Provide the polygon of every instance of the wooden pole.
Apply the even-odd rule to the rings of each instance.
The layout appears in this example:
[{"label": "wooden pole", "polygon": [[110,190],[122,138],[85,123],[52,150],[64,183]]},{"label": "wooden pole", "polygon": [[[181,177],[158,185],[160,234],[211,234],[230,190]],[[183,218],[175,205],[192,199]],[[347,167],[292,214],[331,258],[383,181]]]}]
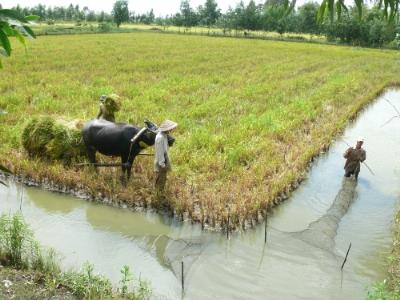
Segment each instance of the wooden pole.
[{"label": "wooden pole", "polygon": [[184,262],[182,259],[181,264],[181,280],[182,292],[184,292]]},{"label": "wooden pole", "polygon": [[265,217],[265,227],[264,240],[265,245],[267,242],[267,214]]},{"label": "wooden pole", "polygon": [[228,213],[227,226],[227,230],[226,232],[227,236],[228,241],[229,239],[229,230],[230,218],[230,214]]},{"label": "wooden pole", "polygon": [[116,167],[124,165],[125,164],[119,163],[81,163],[73,165],[76,166],[90,166],[88,165],[99,167]]},{"label": "wooden pole", "polygon": [[21,189],[20,204],[20,210],[22,213],[22,205],[24,193],[24,187],[25,186],[21,185],[22,189]]},{"label": "wooden pole", "polygon": [[[117,167],[125,165],[129,165],[126,163],[125,164],[119,163],[79,163],[73,165],[78,167],[81,166],[88,166],[105,167]],[[154,156],[154,154],[142,153],[140,153],[136,155],[145,156]]]}]

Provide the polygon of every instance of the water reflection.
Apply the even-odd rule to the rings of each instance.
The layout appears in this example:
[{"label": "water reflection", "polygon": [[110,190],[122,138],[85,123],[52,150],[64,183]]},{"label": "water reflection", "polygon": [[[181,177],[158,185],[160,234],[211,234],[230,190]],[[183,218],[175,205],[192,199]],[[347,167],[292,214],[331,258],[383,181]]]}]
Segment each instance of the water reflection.
[{"label": "water reflection", "polygon": [[84,207],[86,203],[82,203],[79,199],[73,199],[71,202],[71,197],[63,194],[47,193],[42,190],[37,188],[33,188],[29,187],[24,189],[16,187],[21,194],[21,191],[25,191],[26,194],[30,201],[32,201],[35,206],[42,209],[47,212],[51,214],[67,214],[71,212],[75,209]]}]

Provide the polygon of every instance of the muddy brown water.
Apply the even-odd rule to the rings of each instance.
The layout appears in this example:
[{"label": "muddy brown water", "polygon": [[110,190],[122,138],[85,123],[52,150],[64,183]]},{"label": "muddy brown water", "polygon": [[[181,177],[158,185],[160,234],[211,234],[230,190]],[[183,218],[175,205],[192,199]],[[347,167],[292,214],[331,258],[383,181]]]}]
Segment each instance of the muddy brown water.
[{"label": "muddy brown water", "polygon": [[[395,115],[395,111],[384,98],[388,99],[400,109],[400,91],[390,90],[370,105],[331,147],[329,151],[318,159],[310,171],[308,177],[286,202],[275,208],[267,223],[267,244],[264,244],[264,224],[244,233],[234,233],[228,241],[225,235],[205,232],[198,226],[178,222],[151,212],[136,212],[89,202],[69,196],[49,192],[36,188],[12,184],[8,188],[0,187],[0,212],[11,213],[20,210],[42,244],[54,248],[59,254],[60,262],[65,269],[81,267],[87,261],[93,264],[97,272],[105,275],[117,286],[120,279],[120,268],[125,264],[129,265],[135,274],[151,281],[154,297],[158,299],[273,299],[364,299],[369,285],[384,278],[386,270],[385,259],[391,248],[391,228],[400,195],[400,117],[382,127],[385,122]],[[343,187],[343,153],[347,147],[343,140],[353,144],[359,135],[364,136],[368,165],[373,169],[375,176],[362,166],[358,184],[349,183]],[[185,263],[185,294],[181,292],[181,260]],[[350,242],[352,246],[348,260],[342,273],[340,267]]]}]

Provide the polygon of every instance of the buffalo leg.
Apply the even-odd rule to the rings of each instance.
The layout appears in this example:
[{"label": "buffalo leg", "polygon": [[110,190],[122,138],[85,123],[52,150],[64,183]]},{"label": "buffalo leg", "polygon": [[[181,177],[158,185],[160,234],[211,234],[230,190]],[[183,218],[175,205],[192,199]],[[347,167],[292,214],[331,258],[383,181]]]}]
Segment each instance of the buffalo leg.
[{"label": "buffalo leg", "polygon": [[[122,172],[121,177],[121,181],[122,185],[126,186],[126,181],[125,174],[128,173],[128,166],[126,164],[128,163],[128,159],[127,155],[122,155],[121,158],[121,168]],[[129,175],[128,178],[129,180]]]},{"label": "buffalo leg", "polygon": [[87,153],[90,163],[93,164],[92,166],[96,172],[97,174],[97,168],[95,164],[96,164],[96,150],[94,148],[88,147],[87,149]]},{"label": "buffalo leg", "polygon": [[134,151],[132,152],[130,157],[128,157],[127,173],[128,181],[131,177],[131,173],[134,161],[138,153],[139,152]]},{"label": "buffalo leg", "polygon": [[127,171],[127,176],[128,180],[129,180],[131,176],[131,172],[133,164],[133,160],[132,162],[130,161],[128,162],[129,164],[126,169]]}]

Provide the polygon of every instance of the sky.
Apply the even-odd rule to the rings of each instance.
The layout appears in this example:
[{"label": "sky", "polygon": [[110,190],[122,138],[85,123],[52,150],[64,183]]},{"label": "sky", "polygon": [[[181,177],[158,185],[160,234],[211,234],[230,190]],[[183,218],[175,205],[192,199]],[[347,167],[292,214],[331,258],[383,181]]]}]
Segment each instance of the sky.
[{"label": "sky", "polygon": [[[67,6],[71,3],[74,5],[78,4],[81,7],[87,6],[90,10],[111,12],[113,4],[116,0],[39,0],[0,0],[0,4],[5,8],[10,8],[17,5],[31,7],[40,3],[49,6]],[[149,11],[153,8],[156,16],[164,16],[168,14],[173,14],[179,11],[180,4],[181,0],[128,0],[129,10],[138,13],[144,13]],[[230,6],[234,7],[240,0],[217,0],[217,2],[222,11],[226,11]],[[205,0],[190,0],[191,6],[195,8],[202,4],[204,4]],[[263,3],[265,1],[255,0],[256,3]],[[249,0],[242,1],[246,4],[250,1]]]}]

